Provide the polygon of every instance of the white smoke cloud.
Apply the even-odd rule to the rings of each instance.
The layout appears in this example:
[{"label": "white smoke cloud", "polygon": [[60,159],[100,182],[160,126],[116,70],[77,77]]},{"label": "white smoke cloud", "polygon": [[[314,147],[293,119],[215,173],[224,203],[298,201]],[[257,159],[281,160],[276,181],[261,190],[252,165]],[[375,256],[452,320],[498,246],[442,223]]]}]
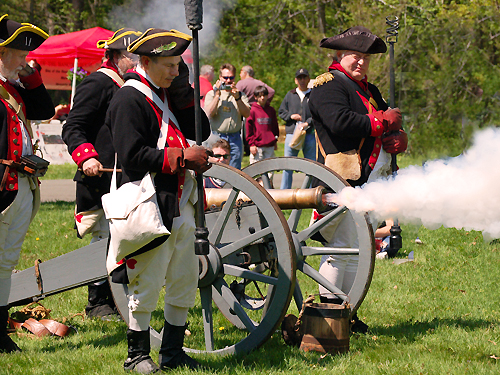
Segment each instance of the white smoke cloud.
[{"label": "white smoke cloud", "polygon": [[[144,31],[149,28],[174,29],[192,35],[186,24],[184,5],[184,1],[178,0],[131,0],[123,5],[114,7],[109,15],[112,20],[121,27],[129,27],[140,31]],[[210,43],[215,39],[219,30],[219,22],[223,12],[235,4],[235,0],[209,0],[203,2],[203,28],[199,32],[200,53],[202,53],[210,47]]]},{"label": "white smoke cloud", "polygon": [[350,209],[363,212],[372,211],[378,219],[396,217],[403,223],[421,224],[430,229],[435,229],[441,226],[483,231],[484,238],[488,239],[500,237],[500,153],[500,129],[489,128],[476,133],[473,144],[465,153],[455,158],[427,162],[423,167],[412,166],[398,171],[396,178],[378,180],[360,187],[343,189],[334,199],[337,203],[345,205]]}]

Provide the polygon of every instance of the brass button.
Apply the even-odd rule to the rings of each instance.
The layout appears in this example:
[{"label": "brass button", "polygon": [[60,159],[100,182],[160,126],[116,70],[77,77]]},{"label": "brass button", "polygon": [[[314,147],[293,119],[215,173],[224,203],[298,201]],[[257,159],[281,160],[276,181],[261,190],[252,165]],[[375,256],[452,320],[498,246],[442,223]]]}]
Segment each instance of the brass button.
[{"label": "brass button", "polygon": [[14,172],[11,172],[10,175],[13,179],[16,175]]},{"label": "brass button", "polygon": [[378,144],[376,144],[376,148],[379,148],[381,146]]},{"label": "brass button", "polygon": [[374,165],[373,163],[372,163],[370,163],[370,167],[372,167],[373,169]]},{"label": "brass button", "polygon": [[16,116],[14,114],[12,117],[12,120],[16,121],[14,120],[16,120]]},{"label": "brass button", "polygon": [[179,189],[180,187],[181,191],[183,189],[183,185],[180,185]]},{"label": "brass button", "polygon": [[13,142],[16,146],[18,143],[18,139],[13,139]]},{"label": "brass button", "polygon": [[12,189],[10,190],[14,189],[15,185],[14,187],[14,184],[9,184],[9,189]]},{"label": "brass button", "polygon": [[96,152],[95,149],[92,149],[92,152]]},{"label": "brass button", "polygon": [[174,139],[171,135],[169,138],[169,140],[173,140]]},{"label": "brass button", "polygon": [[82,155],[79,153],[77,153],[77,156],[80,157]]},{"label": "brass button", "polygon": [[376,157],[378,155],[375,153],[373,153],[373,157]]},{"label": "brass button", "polygon": [[379,124],[378,126],[377,124],[376,129],[380,129],[381,128]]},{"label": "brass button", "polygon": [[377,117],[376,119],[375,117],[375,121],[378,121]]},{"label": "brass button", "polygon": [[139,292],[136,290],[134,290],[134,294],[138,294]]},{"label": "brass button", "polygon": [[19,152],[17,151],[19,150],[15,150],[14,149],[13,154],[17,156]]},{"label": "brass button", "polygon": [[18,131],[17,127],[14,127],[13,130],[13,132],[17,134],[18,132]]},{"label": "brass button", "polygon": [[82,173],[81,177],[83,180],[86,176],[86,175]]},{"label": "brass button", "polygon": [[87,153],[88,152],[89,152],[88,148],[87,148],[83,151]]}]

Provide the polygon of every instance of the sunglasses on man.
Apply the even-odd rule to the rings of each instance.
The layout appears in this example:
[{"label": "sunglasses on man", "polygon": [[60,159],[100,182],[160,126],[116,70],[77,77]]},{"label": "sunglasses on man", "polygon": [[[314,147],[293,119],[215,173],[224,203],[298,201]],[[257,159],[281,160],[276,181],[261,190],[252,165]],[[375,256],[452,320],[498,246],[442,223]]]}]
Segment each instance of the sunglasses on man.
[{"label": "sunglasses on man", "polygon": [[219,154],[214,154],[213,157],[218,159],[222,157],[222,158],[227,159],[231,156],[228,154],[223,154],[225,155]]},{"label": "sunglasses on man", "polygon": [[228,80],[234,80],[235,76],[222,76],[223,79]]}]

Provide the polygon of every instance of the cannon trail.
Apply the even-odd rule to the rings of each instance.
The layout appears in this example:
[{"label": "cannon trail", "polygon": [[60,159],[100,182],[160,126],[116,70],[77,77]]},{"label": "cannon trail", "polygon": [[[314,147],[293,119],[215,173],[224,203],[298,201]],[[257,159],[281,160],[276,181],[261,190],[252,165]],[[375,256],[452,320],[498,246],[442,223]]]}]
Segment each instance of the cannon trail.
[{"label": "cannon trail", "polygon": [[347,206],[349,209],[362,212],[370,211],[380,220],[396,215],[402,223],[422,224],[429,229],[435,229],[441,226],[483,231],[484,239],[500,238],[500,195],[499,191],[500,177],[500,129],[489,128],[477,132],[471,147],[460,156],[443,160],[428,161],[422,166],[413,166],[400,170],[396,178],[381,179],[365,185],[361,188],[346,188],[328,198],[336,203]]}]

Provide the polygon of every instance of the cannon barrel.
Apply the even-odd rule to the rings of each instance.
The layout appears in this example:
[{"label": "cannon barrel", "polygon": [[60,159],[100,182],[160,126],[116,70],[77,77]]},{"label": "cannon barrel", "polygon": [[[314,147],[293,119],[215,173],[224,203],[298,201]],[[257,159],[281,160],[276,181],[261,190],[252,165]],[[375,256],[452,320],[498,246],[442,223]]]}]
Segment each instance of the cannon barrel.
[{"label": "cannon barrel", "polygon": [[[323,196],[325,192],[325,188],[319,185],[318,187],[309,189],[269,189],[267,191],[275,201],[281,209],[301,209],[312,208],[321,209],[325,207]],[[223,189],[209,188],[205,190],[208,207],[210,209],[220,207],[228,199],[231,189]],[[244,193],[240,192],[237,199],[240,199],[244,201],[251,201]]]}]

